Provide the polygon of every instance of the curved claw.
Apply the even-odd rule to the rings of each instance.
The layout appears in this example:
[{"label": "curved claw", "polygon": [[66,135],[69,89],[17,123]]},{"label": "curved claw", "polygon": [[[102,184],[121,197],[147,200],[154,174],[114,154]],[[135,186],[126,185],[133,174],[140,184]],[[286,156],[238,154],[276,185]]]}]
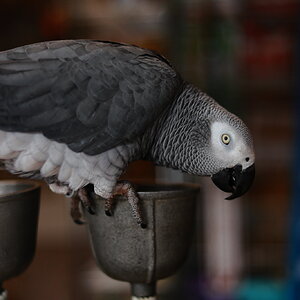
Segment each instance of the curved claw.
[{"label": "curved claw", "polygon": [[75,223],[81,225],[81,224],[85,224],[86,222],[82,220],[82,216],[80,208],[80,203],[82,204],[82,208],[85,208],[88,212],[89,214],[94,215],[97,213],[93,207],[93,203],[88,195],[86,189],[82,188],[75,193],[71,199],[71,216],[74,222]]},{"label": "curved claw", "polygon": [[147,224],[145,223],[141,223],[140,225],[142,229],[146,229],[147,228]]},{"label": "curved claw", "polygon": [[85,223],[82,219],[82,215],[79,206],[80,199],[77,197],[73,197],[71,200],[71,207],[70,212],[72,219],[75,224],[80,225],[85,224]]},{"label": "curved claw", "polygon": [[112,215],[112,211],[110,210],[106,210],[105,208],[105,212],[106,216],[107,216],[111,217]]},{"label": "curved claw", "polygon": [[80,219],[73,219],[74,223],[78,225],[84,225],[85,223],[85,221],[83,221]]}]

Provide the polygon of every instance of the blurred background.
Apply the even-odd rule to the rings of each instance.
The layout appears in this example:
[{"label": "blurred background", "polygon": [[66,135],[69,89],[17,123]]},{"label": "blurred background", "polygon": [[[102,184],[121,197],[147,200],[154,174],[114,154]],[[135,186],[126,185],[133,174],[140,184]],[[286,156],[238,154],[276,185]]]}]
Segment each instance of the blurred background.
[{"label": "blurred background", "polygon": [[[224,200],[224,194],[216,189],[209,181],[162,168],[156,168],[147,162],[134,162],[124,176],[131,180],[194,182],[202,184],[202,191],[198,203],[196,232],[189,258],[183,268],[173,277],[160,283],[159,287],[160,299],[249,300],[279,300],[300,299],[300,193],[298,189],[300,182],[300,62],[299,1],[293,0],[79,0],[1,0],[0,13],[0,50],[45,40],[78,38],[117,41],[131,43],[158,51],[168,57],[185,79],[195,84],[212,96],[221,104],[244,119],[252,131],[255,143],[257,175],[252,189],[245,197],[229,202]],[[36,300],[129,299],[129,289],[127,284],[110,279],[97,268],[90,249],[86,228],[73,224],[69,215],[69,200],[52,193],[43,185],[37,249],[33,264],[21,275],[5,283],[12,300],[27,299]],[[2,172],[0,178],[12,178],[8,173]]]}]

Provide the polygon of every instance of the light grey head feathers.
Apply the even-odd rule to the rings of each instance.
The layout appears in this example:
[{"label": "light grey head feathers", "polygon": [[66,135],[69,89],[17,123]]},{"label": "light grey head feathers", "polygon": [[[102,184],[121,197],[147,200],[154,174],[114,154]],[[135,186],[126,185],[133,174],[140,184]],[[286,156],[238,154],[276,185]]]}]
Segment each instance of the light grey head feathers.
[{"label": "light grey head feathers", "polygon": [[[247,169],[254,164],[255,157],[253,147],[252,137],[246,125],[237,117],[225,109],[210,97],[192,85],[188,85],[165,114],[162,119],[157,125],[156,135],[150,153],[151,157],[157,164],[181,170],[193,174],[205,176],[212,176],[215,182],[220,188],[224,190],[220,181],[225,180],[232,180],[225,185],[230,187],[230,191],[234,192],[236,189],[236,182],[233,176],[238,177],[237,170],[242,174]],[[217,180],[215,175],[224,170],[236,170],[236,174],[231,173],[225,178],[223,172],[222,180]],[[253,173],[247,181],[247,183],[253,180]]]}]

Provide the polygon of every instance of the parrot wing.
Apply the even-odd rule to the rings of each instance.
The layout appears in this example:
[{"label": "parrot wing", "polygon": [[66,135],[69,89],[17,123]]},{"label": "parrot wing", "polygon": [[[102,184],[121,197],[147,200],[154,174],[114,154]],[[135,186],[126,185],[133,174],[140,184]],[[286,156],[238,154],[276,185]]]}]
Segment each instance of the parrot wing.
[{"label": "parrot wing", "polygon": [[166,59],[151,51],[134,46],[116,43],[80,40],[69,40],[38,43],[0,52],[0,130],[15,132],[40,133],[52,140],[67,144],[70,149],[76,152],[83,152],[90,155],[96,155],[123,143],[133,141],[139,136],[151,125],[174,98],[182,85],[182,80]]}]

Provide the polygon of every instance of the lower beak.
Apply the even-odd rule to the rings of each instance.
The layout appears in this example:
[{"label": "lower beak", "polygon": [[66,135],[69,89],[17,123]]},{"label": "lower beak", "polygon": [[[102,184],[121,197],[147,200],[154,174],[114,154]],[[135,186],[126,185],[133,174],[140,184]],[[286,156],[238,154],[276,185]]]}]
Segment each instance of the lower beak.
[{"label": "lower beak", "polygon": [[241,165],[237,165],[232,168],[228,168],[224,169],[217,173],[212,176],[212,180],[218,188],[225,192],[229,192],[233,194],[225,199],[230,200],[241,196],[247,192],[251,186],[253,182],[255,175],[255,166],[254,164],[249,167],[243,171]]}]

